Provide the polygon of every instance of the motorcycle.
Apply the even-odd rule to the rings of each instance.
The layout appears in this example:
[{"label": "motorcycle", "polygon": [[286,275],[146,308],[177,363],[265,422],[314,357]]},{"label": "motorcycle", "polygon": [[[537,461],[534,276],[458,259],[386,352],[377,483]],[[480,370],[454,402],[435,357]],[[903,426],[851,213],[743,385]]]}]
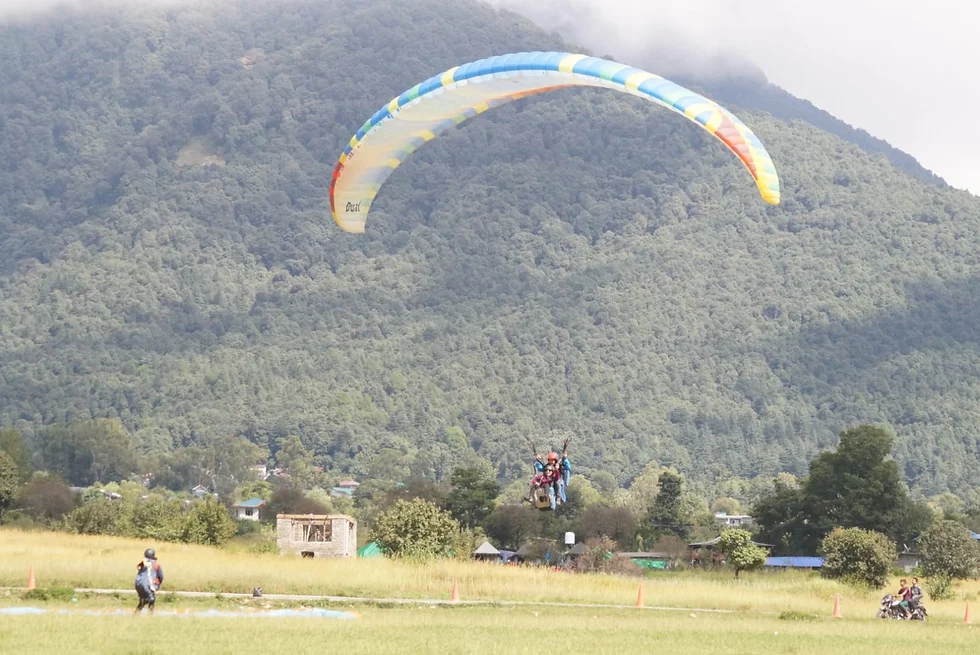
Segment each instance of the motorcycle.
[{"label": "motorcycle", "polygon": [[927,611],[921,601],[917,602],[913,601],[910,608],[911,612],[911,616],[907,617],[900,605],[901,601],[900,599],[891,595],[887,595],[882,598],[880,609],[877,614],[878,618],[885,619],[908,620],[908,619],[925,621],[927,617]]}]

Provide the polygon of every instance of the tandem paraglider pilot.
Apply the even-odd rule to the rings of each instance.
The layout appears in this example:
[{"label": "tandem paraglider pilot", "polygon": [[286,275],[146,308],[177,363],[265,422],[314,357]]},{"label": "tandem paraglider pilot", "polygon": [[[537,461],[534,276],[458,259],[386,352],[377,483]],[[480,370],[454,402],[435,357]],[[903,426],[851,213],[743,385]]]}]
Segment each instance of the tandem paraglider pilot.
[{"label": "tandem paraglider pilot", "polygon": [[135,580],[135,588],[139,598],[139,602],[134,614],[141,614],[145,606],[152,615],[154,609],[156,592],[162,584],[164,577],[162,568],[156,558],[155,550],[151,548],[144,551],[144,558],[137,564],[137,574]]}]

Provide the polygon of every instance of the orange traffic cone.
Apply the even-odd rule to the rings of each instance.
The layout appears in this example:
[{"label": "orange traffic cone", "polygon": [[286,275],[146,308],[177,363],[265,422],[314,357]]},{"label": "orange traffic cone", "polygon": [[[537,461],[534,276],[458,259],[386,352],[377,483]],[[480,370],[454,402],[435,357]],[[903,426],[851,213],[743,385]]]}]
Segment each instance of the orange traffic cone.
[{"label": "orange traffic cone", "polygon": [[35,576],[33,566],[29,567],[29,573],[27,585],[27,590],[31,590],[35,589],[36,585],[35,580]]},{"label": "orange traffic cone", "polygon": [[841,613],[839,595],[835,595],[835,599],[833,609],[833,618],[843,618]]},{"label": "orange traffic cone", "polygon": [[972,624],[971,611],[970,602],[967,600],[964,621],[965,624]]},{"label": "orange traffic cone", "polygon": [[636,603],[637,608],[644,608],[644,595],[642,583],[639,585]]},{"label": "orange traffic cone", "polygon": [[457,582],[454,579],[451,592],[451,602],[459,602],[459,594]]}]

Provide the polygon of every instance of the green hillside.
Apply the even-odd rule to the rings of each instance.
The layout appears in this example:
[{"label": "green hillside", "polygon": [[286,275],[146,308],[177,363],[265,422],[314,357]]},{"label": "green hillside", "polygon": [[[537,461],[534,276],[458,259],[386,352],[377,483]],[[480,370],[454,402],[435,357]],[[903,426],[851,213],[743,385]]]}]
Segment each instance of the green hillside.
[{"label": "green hillside", "polygon": [[570,430],[577,471],[607,470],[625,484],[652,458],[702,482],[806,470],[808,459],[856,422],[887,421],[898,431],[897,455],[914,485],[926,493],[973,488],[980,479],[980,364],[975,279],[979,274],[980,198],[921,181],[827,132],[750,111],[738,114],[762,137],[781,172],[784,201],[776,208],[765,206],[740,163],[710,136],[676,115],[617,93],[562,91],[493,111],[423,148],[393,175],[374,204],[366,235],[344,234],[333,224],[326,201],[330,172],[343,146],[368,116],[402,89],[461,62],[502,52],[566,47],[522,19],[474,3],[443,0],[338,0],[330,2],[199,4],[194,8],[51,15],[0,27],[0,378],[0,422],[24,428],[87,417],[120,417],[146,451],[165,450],[239,433],[270,449],[279,437],[297,434],[325,466],[340,473],[443,476],[472,450],[495,463],[503,480],[527,475],[528,436],[544,443],[550,430]]}]

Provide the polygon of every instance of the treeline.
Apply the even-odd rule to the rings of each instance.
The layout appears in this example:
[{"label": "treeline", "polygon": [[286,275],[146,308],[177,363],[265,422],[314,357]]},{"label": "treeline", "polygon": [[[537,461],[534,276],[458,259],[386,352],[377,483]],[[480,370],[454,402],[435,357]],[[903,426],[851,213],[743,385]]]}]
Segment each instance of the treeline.
[{"label": "treeline", "polygon": [[[708,136],[678,117],[616,93],[564,91],[503,107],[424,147],[393,175],[375,204],[366,235],[342,235],[329,218],[326,192],[335,158],[365,118],[403,89],[457,63],[500,52],[565,47],[524,21],[472,2],[300,1],[293,3],[244,2],[60,13],[0,28],[0,214],[0,423],[23,433],[43,460],[79,485],[109,478],[134,465],[174,491],[199,482],[232,495],[238,463],[223,460],[253,445],[275,462],[286,442],[308,454],[310,475],[401,481],[414,477],[449,486],[453,472],[475,457],[490,462],[495,480],[506,486],[527,476],[526,439],[574,428],[576,471],[610,494],[633,483],[650,461],[679,470],[702,499],[731,495],[746,504],[780,472],[803,476],[811,460],[849,426],[888,419],[896,429],[894,456],[905,479],[924,499],[952,491],[972,507],[977,495],[980,355],[975,347],[980,203],[970,195],[920,182],[815,128],[733,108],[761,135],[783,178],[783,204],[764,207],[740,163]],[[109,455],[70,424],[118,420]]]}]

